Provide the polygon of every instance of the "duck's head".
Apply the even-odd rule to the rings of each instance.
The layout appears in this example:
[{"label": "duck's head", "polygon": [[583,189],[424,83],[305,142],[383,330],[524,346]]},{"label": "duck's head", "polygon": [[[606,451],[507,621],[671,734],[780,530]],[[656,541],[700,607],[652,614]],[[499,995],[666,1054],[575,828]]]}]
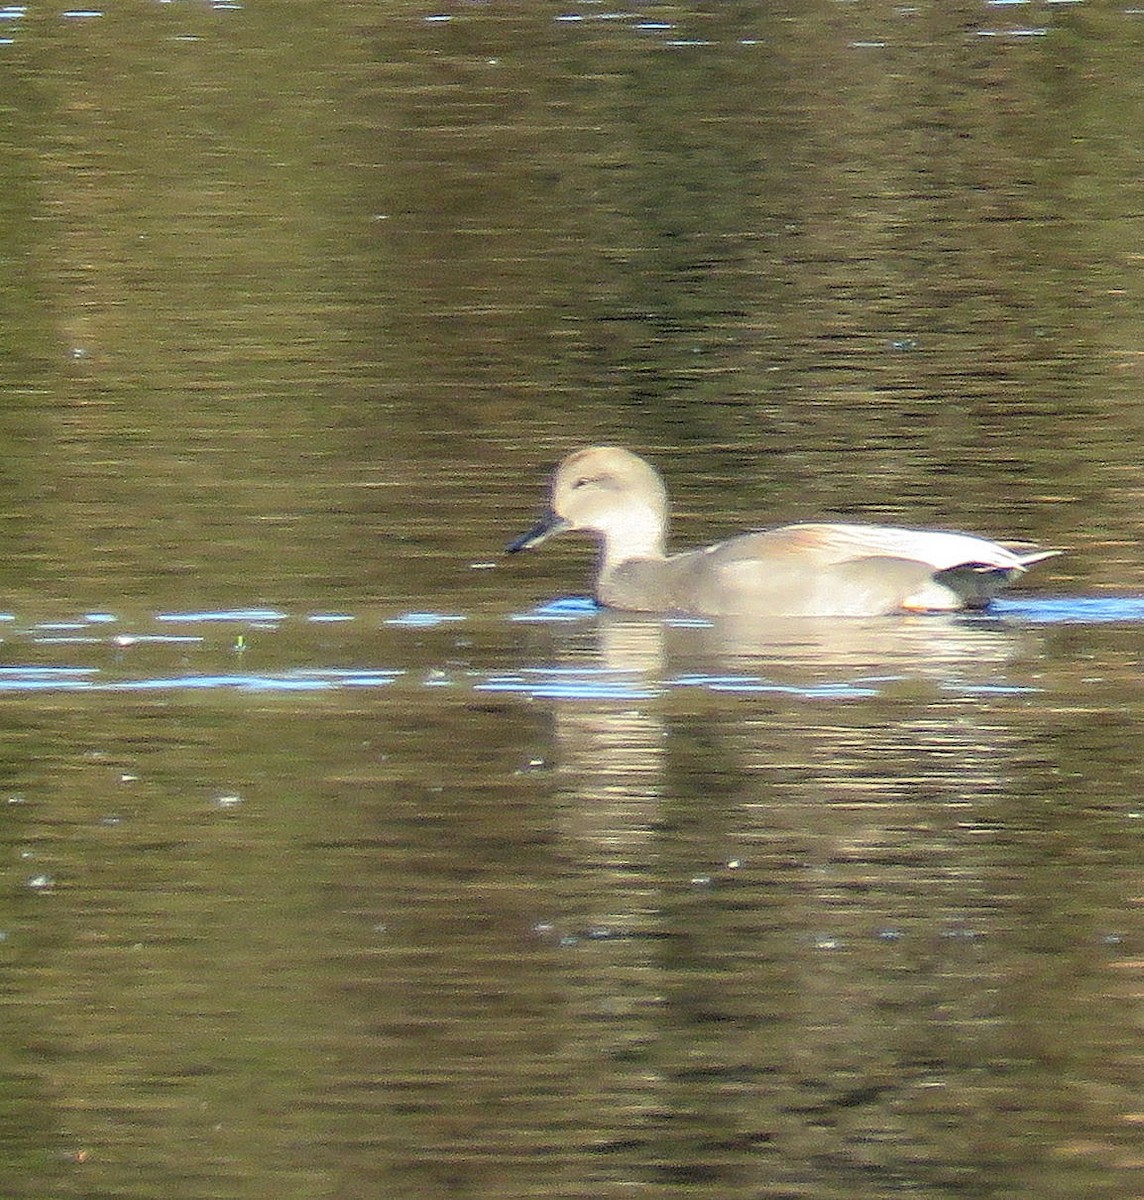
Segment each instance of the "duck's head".
[{"label": "duck's head", "polygon": [[633,558],[662,557],[667,518],[667,494],[658,472],[641,457],[619,447],[598,446],[577,451],[561,461],[552,478],[549,510],[534,527],[506,547],[509,553],[527,549],[559,532],[579,530],[597,534],[603,545],[605,560],[618,563]]}]

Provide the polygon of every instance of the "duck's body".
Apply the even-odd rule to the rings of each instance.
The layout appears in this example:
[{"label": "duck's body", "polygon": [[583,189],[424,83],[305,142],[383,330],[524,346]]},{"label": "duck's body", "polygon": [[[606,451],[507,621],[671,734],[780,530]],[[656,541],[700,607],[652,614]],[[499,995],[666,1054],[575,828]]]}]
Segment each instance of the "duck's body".
[{"label": "duck's body", "polygon": [[616,447],[594,447],[573,453],[560,464],[553,478],[550,511],[534,528],[510,545],[509,552],[523,550],[564,529],[595,533],[602,547],[594,592],[598,603],[617,609],[716,616],[745,615],[784,617],[872,616],[904,611],[942,611],[984,606],[1000,590],[1035,563],[1058,552],[994,542],[967,534],[858,524],[807,523],[740,535],[710,547],[666,556],[667,495],[659,474],[642,458]]}]

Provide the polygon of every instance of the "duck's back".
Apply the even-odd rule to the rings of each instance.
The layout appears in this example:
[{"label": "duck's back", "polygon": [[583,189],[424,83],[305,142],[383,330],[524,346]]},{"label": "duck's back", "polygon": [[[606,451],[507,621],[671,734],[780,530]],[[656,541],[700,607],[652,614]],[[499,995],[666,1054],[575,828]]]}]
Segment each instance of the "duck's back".
[{"label": "duck's back", "polygon": [[1023,568],[1021,558],[1004,547],[970,535],[889,527],[836,524],[802,524],[742,535],[704,549],[682,553],[663,560],[639,559],[623,563],[600,579],[599,599],[608,606],[646,611],[676,611],[715,616],[753,614],[778,617],[875,616],[911,608],[953,609],[984,601]]}]

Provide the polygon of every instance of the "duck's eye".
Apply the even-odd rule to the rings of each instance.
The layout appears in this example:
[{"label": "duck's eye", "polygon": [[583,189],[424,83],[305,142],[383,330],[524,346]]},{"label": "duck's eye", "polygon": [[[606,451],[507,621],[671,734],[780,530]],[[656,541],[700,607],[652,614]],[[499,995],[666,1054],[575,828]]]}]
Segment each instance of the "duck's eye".
[{"label": "duck's eye", "polygon": [[594,476],[585,476],[577,477],[571,485],[573,489],[576,489],[588,486],[597,486],[608,487],[612,486],[612,479],[610,475],[605,472]]}]

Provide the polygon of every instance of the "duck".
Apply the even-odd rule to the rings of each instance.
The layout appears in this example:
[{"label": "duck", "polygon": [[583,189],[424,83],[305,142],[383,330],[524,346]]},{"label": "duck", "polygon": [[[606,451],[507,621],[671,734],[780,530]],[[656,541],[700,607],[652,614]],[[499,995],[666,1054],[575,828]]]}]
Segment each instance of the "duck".
[{"label": "duck", "polygon": [[1021,577],[1032,565],[1061,553],[1021,542],[995,541],[967,533],[855,523],[803,522],[743,533],[715,544],[669,555],[665,551],[669,507],[667,490],[660,474],[648,461],[624,447],[597,445],[578,450],[562,460],[552,476],[548,509],[536,524],[506,546],[508,554],[527,550],[559,533],[577,531],[595,536],[599,550],[593,593],[598,604],[611,609],[704,617],[865,617],[985,608],[999,591]]}]

